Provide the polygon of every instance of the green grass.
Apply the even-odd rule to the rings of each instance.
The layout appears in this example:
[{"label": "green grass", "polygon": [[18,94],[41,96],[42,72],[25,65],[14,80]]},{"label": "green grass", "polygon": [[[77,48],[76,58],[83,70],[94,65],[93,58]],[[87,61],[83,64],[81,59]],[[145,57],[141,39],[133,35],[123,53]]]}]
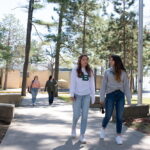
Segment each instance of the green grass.
[{"label": "green grass", "polygon": [[[61,94],[63,93],[59,94],[58,98],[59,98],[67,102],[70,102],[70,95],[68,94]],[[143,104],[149,104],[150,106],[150,98],[143,98]],[[132,104],[137,104],[137,99],[133,97],[132,102]]]},{"label": "green grass", "polygon": [[[145,104],[149,104],[150,106],[150,98],[143,98],[142,103]],[[135,98],[133,98],[131,102],[133,104],[137,104],[137,99]]]},{"label": "green grass", "polygon": [[64,100],[66,102],[71,102],[70,97],[70,95],[68,94],[59,94],[58,98]]}]

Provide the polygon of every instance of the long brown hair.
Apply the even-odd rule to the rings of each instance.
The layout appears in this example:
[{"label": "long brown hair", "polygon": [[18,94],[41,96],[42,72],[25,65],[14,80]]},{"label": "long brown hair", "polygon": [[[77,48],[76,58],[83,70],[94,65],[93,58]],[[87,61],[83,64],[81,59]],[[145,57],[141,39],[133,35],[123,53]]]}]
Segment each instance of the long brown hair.
[{"label": "long brown hair", "polygon": [[35,75],[33,80],[35,80],[37,78],[38,80],[38,76],[36,75]]},{"label": "long brown hair", "polygon": [[119,82],[121,82],[121,75],[122,71],[125,71],[126,73],[126,70],[124,66],[120,56],[116,55],[111,55],[110,58],[112,58],[115,63],[114,66],[115,75],[115,79]]},{"label": "long brown hair", "polygon": [[[77,69],[77,73],[78,77],[81,77],[83,74],[82,70],[81,61],[83,57],[87,57],[88,61],[89,60],[88,56],[84,54],[80,56],[79,55],[78,62],[77,66],[78,64]],[[89,64],[87,64],[87,67],[86,65],[85,69],[88,74],[90,78],[91,76],[92,70]]]}]

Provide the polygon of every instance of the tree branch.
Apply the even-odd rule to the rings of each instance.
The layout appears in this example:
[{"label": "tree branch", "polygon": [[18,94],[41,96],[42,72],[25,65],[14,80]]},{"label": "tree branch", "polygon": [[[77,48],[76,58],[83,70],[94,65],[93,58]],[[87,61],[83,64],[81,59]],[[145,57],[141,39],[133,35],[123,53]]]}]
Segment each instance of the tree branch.
[{"label": "tree branch", "polygon": [[37,34],[41,41],[44,42],[44,41],[41,37],[35,25],[32,23],[33,27],[34,27]]}]

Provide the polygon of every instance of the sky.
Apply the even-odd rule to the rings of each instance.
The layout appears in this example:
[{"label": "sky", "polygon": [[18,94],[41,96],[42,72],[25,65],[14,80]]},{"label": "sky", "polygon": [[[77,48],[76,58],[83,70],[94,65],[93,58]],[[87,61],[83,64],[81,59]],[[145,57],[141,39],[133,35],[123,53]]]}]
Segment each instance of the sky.
[{"label": "sky", "polygon": [[[20,20],[20,22],[26,30],[27,24],[27,19],[28,15],[27,13],[27,9],[21,7],[26,6],[28,6],[29,3],[28,0],[0,0],[1,4],[0,2],[0,22],[5,15],[10,14],[14,14],[15,17]],[[54,7],[58,7],[57,5],[51,4],[53,5],[48,5],[41,9],[42,10],[34,11],[33,17],[40,19],[47,22],[51,22],[52,21],[51,17],[53,16],[57,19],[58,18],[57,14],[53,9]],[[40,26],[37,26],[38,31],[42,33],[46,33],[47,29]],[[34,28],[33,26],[32,33],[34,34],[36,33]]]},{"label": "sky", "polygon": [[[10,14],[9,13],[13,14],[20,20],[22,24],[26,27],[27,15],[27,10],[25,8],[21,8],[21,7],[26,6],[28,6],[28,0],[0,0],[1,1],[0,6],[0,19],[4,17],[3,16],[6,14]],[[56,16],[56,12],[53,11],[53,9],[54,5],[49,6],[47,5],[46,7],[38,11],[35,11],[34,14],[35,18],[37,15],[39,19],[44,19],[45,21],[50,20],[50,19],[52,15]]]},{"label": "sky", "polygon": [[[5,16],[3,15],[10,14],[14,14],[16,18],[20,20],[21,23],[24,27],[26,30],[27,22],[27,10],[24,8],[20,8],[23,6],[28,5],[28,0],[0,0],[0,20]],[[52,9],[55,7],[57,7],[57,5],[52,4],[50,5],[46,5],[45,8],[42,9],[34,12],[34,17],[41,19],[48,22],[51,21],[51,18],[53,15],[56,20],[58,18],[57,13]],[[148,25],[150,28],[150,0],[143,0],[144,2],[144,25]],[[39,32],[44,33],[48,30],[47,29],[42,27],[40,27],[38,26],[37,28]],[[136,9],[138,10],[138,5],[136,5],[135,8]],[[33,27],[33,34],[35,34],[35,30]],[[136,1],[137,4],[138,2],[138,0],[134,0]]]}]

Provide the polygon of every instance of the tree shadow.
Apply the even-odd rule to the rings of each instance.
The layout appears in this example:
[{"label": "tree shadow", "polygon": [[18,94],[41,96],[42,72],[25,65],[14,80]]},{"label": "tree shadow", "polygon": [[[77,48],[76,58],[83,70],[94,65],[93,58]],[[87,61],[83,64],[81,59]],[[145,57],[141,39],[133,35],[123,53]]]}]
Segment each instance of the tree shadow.
[{"label": "tree shadow", "polygon": [[53,149],[54,150],[79,150],[84,147],[79,141],[74,144],[73,145],[73,141],[71,137],[65,142],[66,143]]},{"label": "tree shadow", "polygon": [[[53,108],[55,113],[56,109],[60,114],[61,112],[62,117],[57,116],[54,112],[54,114],[49,113],[51,109],[47,109],[47,111],[43,112],[43,108],[40,114],[21,113],[24,111],[28,111],[28,105],[24,105],[25,109],[15,114],[15,119],[16,127],[11,129],[8,133],[9,133],[9,137],[7,136],[9,142],[6,140],[1,144],[11,150],[11,147],[19,147],[20,149],[27,150],[78,150],[84,148],[83,147],[78,140],[77,142],[68,137],[68,130],[71,130],[71,119],[66,117],[72,117],[70,108],[65,110],[66,107],[59,107],[61,106],[68,105],[67,107],[71,107],[66,103],[58,100],[58,104],[53,107],[58,107],[58,109]],[[134,130],[129,130],[127,127],[123,126],[123,135],[124,141],[123,145],[117,145],[115,142],[115,135],[116,127],[114,123],[110,122],[107,128],[106,135],[107,137],[105,141],[99,140],[99,130],[101,126],[102,119],[102,115],[100,113],[99,109],[95,110],[96,109],[91,109],[89,113],[88,125],[86,135],[87,140],[87,144],[85,147],[88,150],[149,150],[150,145],[146,141],[146,146],[143,141],[146,135],[141,133]],[[29,131],[28,128],[20,127],[20,123],[26,124],[31,127],[31,126],[35,127],[36,125],[39,127],[39,131],[35,132]],[[45,103],[46,105],[46,98],[38,98],[39,101],[41,101],[41,106],[37,106],[35,112],[38,111],[38,107],[42,108]],[[58,126],[55,131],[49,130],[49,123],[51,128],[53,126]],[[40,132],[40,128],[43,128],[48,127],[48,131],[44,132]],[[79,128],[80,120],[77,127]],[[27,129],[26,131],[21,129]],[[64,131],[65,127],[67,130]],[[46,141],[45,145],[43,143]],[[0,148],[1,150],[1,145]]]},{"label": "tree shadow", "polygon": [[[2,150],[4,147],[4,150],[7,146],[7,149],[12,150],[10,149],[15,149],[16,146],[18,148],[16,149],[29,150],[52,150],[51,145],[52,143],[51,139],[52,141],[52,139],[58,142],[59,143],[63,141],[61,141],[63,138],[63,140],[67,137],[63,137],[60,139],[59,136],[56,135],[56,136],[48,134],[31,133],[23,131],[11,129],[11,131],[9,131],[9,136],[5,137],[7,138],[7,140],[5,139],[0,146],[0,149]],[[47,141],[47,145],[45,145],[41,144],[41,143],[46,140]],[[54,143],[55,143],[54,141],[52,142]],[[14,139],[16,140],[11,140]]]},{"label": "tree shadow", "polygon": [[56,117],[49,114],[47,115],[46,113],[43,118],[43,114],[38,116],[31,115],[27,114],[28,115],[24,114],[20,114],[22,115],[16,113],[15,116],[14,121],[17,121],[15,122],[26,124],[26,123],[28,124],[37,125],[41,125],[52,124],[50,125],[54,124],[63,125],[70,126],[71,128],[71,122],[67,121],[66,121],[62,118],[56,118]]},{"label": "tree shadow", "polygon": [[26,98],[22,99],[20,106],[21,107],[37,108],[40,107],[40,108],[43,107],[43,108],[50,107],[56,107],[62,105],[70,105],[62,100],[58,100],[60,99],[55,98],[52,105],[49,105],[48,97],[40,98],[42,97],[38,98],[37,97],[36,104],[35,106],[32,106],[32,98]]},{"label": "tree shadow", "polygon": [[[108,126],[106,130],[106,140],[97,139],[95,143],[94,141],[94,144],[91,143],[88,150],[149,150],[150,144],[147,140],[148,138],[150,141],[150,136],[149,136],[145,134],[135,130],[127,127],[123,125],[123,132],[122,130],[123,138],[123,145],[117,145],[115,141],[116,131],[116,124],[113,122],[109,122]],[[91,132],[88,138],[89,139],[95,139],[95,137],[96,135],[98,139],[99,138],[99,134],[93,135],[91,134],[94,133],[94,129],[98,128],[98,125],[100,129],[102,119],[100,116],[99,118],[93,117],[95,118],[91,118],[90,120],[92,123],[88,125],[89,126],[87,127],[91,129]],[[146,142],[145,140],[146,137]],[[92,129],[90,128],[94,128]]]}]

